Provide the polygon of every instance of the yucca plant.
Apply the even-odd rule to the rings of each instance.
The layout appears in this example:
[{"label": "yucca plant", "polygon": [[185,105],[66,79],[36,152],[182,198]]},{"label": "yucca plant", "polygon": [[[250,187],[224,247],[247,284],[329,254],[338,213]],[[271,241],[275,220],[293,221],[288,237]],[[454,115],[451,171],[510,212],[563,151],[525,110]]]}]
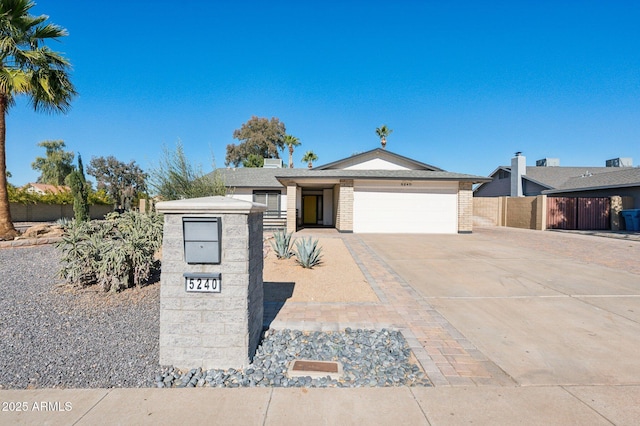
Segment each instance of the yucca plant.
[{"label": "yucca plant", "polygon": [[294,241],[292,241],[292,233],[287,233],[284,231],[278,231],[273,234],[273,239],[270,243],[278,259],[289,259],[294,254],[291,248]]},{"label": "yucca plant", "polygon": [[299,264],[304,268],[308,268],[310,269],[322,262],[322,247],[318,246],[319,240],[314,240],[310,237],[306,239],[297,240],[295,245],[297,250],[295,251],[296,261]]}]

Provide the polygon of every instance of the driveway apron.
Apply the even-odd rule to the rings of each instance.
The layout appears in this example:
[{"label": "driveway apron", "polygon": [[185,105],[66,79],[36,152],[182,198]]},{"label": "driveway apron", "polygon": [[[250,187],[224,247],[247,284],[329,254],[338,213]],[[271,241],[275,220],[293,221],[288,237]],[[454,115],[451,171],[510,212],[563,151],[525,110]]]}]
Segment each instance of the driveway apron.
[{"label": "driveway apron", "polygon": [[373,234],[359,236],[360,240],[391,270],[417,293],[425,305],[446,321],[479,352],[520,385],[621,385],[640,384],[640,363],[637,358],[640,347],[640,242],[617,240],[591,236],[500,228],[482,228],[469,235],[393,235]]}]

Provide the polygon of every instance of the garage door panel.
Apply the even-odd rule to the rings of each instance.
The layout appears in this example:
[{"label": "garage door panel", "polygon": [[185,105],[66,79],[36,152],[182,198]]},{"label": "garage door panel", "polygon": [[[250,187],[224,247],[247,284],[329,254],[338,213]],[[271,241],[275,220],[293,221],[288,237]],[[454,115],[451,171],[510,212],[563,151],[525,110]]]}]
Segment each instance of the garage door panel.
[{"label": "garage door panel", "polygon": [[354,232],[359,233],[457,233],[457,188],[448,187],[420,188],[406,188],[402,193],[396,188],[374,188],[370,186],[356,186],[354,192]]}]

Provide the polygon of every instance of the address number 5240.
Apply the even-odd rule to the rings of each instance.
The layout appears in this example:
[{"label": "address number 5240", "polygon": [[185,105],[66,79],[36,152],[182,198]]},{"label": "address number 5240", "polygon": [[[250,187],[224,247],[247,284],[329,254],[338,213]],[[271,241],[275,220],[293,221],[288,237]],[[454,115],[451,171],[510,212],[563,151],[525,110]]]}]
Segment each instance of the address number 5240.
[{"label": "address number 5240", "polygon": [[221,288],[220,281],[219,277],[207,277],[189,276],[185,276],[185,286],[187,292],[192,292],[217,293],[221,292]]}]

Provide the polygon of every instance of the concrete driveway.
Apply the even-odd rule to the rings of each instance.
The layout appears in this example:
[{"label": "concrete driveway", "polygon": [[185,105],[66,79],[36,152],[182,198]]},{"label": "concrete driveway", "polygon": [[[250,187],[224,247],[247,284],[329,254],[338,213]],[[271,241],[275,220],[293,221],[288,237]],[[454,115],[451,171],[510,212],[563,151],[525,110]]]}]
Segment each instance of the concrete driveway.
[{"label": "concrete driveway", "polygon": [[361,235],[361,239],[483,353],[521,385],[640,385],[640,242],[580,235],[501,228],[481,228],[468,235]]}]

